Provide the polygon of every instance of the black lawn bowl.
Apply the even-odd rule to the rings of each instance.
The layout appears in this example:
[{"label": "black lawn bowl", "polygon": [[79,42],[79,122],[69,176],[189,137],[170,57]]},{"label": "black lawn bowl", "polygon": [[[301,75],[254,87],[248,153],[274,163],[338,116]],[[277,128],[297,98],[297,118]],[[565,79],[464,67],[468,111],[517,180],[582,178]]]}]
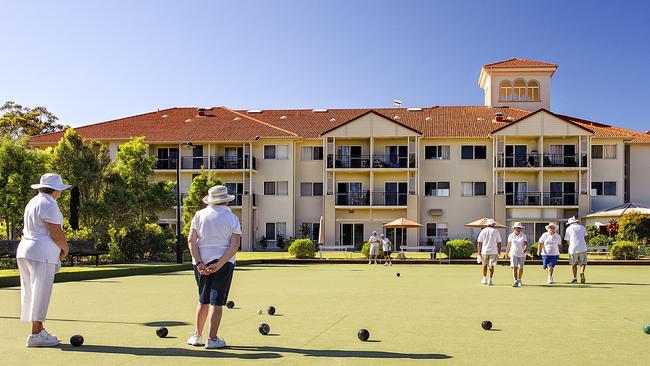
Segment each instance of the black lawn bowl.
[{"label": "black lawn bowl", "polygon": [[400,277],[400,273],[399,272],[395,275],[398,277]]},{"label": "black lawn bowl", "polygon": [[275,307],[273,306],[269,306],[267,310],[268,315],[274,315],[276,311]]},{"label": "black lawn bowl", "polygon": [[226,306],[226,307],[230,309],[234,308],[235,304],[233,301],[227,301]]},{"label": "black lawn bowl", "polygon": [[369,338],[370,334],[368,330],[366,329],[360,329],[358,333],[358,338],[362,341],[367,341]]},{"label": "black lawn bowl", "polygon": [[70,339],[70,344],[75,347],[78,347],[84,344],[84,340],[83,336],[79,335],[73,335]]},{"label": "black lawn bowl", "polygon": [[491,330],[492,328],[492,322],[487,320],[481,323],[481,327],[485,330]]},{"label": "black lawn bowl", "polygon": [[646,324],[648,325],[644,325],[643,329],[644,333],[649,334],[650,334],[650,324]]},{"label": "black lawn bowl", "polygon": [[261,335],[267,335],[270,331],[270,327],[268,324],[264,323],[263,323],[259,325],[258,329]]},{"label": "black lawn bowl", "polygon": [[161,338],[165,338],[168,334],[168,329],[165,327],[161,327],[156,329],[156,335]]}]

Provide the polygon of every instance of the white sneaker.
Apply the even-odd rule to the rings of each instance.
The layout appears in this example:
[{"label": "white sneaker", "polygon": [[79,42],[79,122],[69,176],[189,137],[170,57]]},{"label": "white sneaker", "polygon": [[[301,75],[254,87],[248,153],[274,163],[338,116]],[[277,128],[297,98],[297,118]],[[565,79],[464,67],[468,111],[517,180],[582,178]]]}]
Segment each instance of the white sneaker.
[{"label": "white sneaker", "polygon": [[518,283],[519,284],[517,280],[515,280],[512,286],[514,287],[518,287]]},{"label": "white sneaker", "polygon": [[390,263],[387,265],[392,266],[392,262],[388,262]]},{"label": "white sneaker", "polygon": [[484,284],[488,284],[487,283],[486,277],[483,277],[481,281],[481,284],[486,285]]},{"label": "white sneaker", "polygon": [[48,337],[55,339],[56,341],[60,341],[57,336],[51,334],[44,329],[42,329],[42,332]]},{"label": "white sneaker", "polygon": [[388,266],[388,263],[386,262],[385,261],[384,266]]},{"label": "white sneaker", "polygon": [[53,337],[43,330],[36,334],[32,334],[27,337],[26,347],[52,347],[57,346],[60,344],[59,340]]},{"label": "white sneaker", "polygon": [[371,259],[368,263],[370,266],[372,263]]},{"label": "white sneaker", "polygon": [[487,285],[491,286],[493,285],[492,280],[491,278],[488,278],[487,283]]},{"label": "white sneaker", "polygon": [[203,346],[204,344],[202,341],[202,337],[199,335],[193,334],[189,339],[188,337],[187,343],[188,345],[197,346]]},{"label": "white sneaker", "polygon": [[549,284],[552,284],[553,283],[553,279],[552,276],[549,276],[547,280],[548,285]]},{"label": "white sneaker", "polygon": [[518,287],[522,287],[523,285],[522,281],[520,280],[518,280]]},{"label": "white sneaker", "polygon": [[206,343],[205,346],[206,349],[217,349],[226,347],[226,342],[222,339],[217,337],[216,339],[209,338]]}]

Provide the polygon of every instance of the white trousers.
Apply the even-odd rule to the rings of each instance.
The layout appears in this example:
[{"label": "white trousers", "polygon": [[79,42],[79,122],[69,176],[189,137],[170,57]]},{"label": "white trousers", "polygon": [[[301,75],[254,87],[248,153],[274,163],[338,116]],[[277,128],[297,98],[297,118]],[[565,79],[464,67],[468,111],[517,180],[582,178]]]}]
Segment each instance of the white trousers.
[{"label": "white trousers", "polygon": [[53,286],[54,277],[59,268],[59,264],[41,262],[23,258],[17,258],[17,264],[20,272],[21,288],[21,320],[27,322],[44,322],[46,317]]}]

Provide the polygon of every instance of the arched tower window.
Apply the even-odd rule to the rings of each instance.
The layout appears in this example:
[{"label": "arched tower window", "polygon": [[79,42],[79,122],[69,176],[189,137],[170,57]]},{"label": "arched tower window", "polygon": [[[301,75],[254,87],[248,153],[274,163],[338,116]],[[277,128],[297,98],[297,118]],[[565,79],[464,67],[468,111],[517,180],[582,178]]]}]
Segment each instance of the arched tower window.
[{"label": "arched tower window", "polygon": [[513,90],[513,99],[511,100],[518,101],[525,101],[526,99],[526,84],[524,80],[522,79],[518,79],[514,81]]},{"label": "arched tower window", "polygon": [[527,100],[532,101],[539,101],[539,84],[538,82],[534,80],[530,80],[527,84]]},{"label": "arched tower window", "polygon": [[508,101],[512,100],[512,91],[513,93],[512,83],[508,80],[504,80],[500,82],[499,96],[499,100],[502,101]]}]

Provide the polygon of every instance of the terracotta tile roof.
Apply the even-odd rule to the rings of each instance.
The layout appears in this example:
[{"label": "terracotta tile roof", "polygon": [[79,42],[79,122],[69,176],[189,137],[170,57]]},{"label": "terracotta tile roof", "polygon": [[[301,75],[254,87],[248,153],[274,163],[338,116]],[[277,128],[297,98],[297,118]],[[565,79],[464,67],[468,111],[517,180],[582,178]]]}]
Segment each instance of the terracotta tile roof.
[{"label": "terracotta tile roof", "polygon": [[[225,107],[217,107],[206,110],[208,115],[199,117],[196,108],[172,108],[80,127],[75,129],[83,138],[102,140],[121,139],[125,140],[138,136],[145,136],[147,142],[170,142],[251,141],[257,138],[319,138],[321,134],[340,126],[367,113],[372,112],[385,117],[420,133],[425,137],[472,138],[488,138],[490,133],[532,113],[518,108],[475,106],[435,106],[413,111],[402,108],[329,109],[323,112],[317,112],[307,109],[264,110],[259,113],[251,113],[241,110],[231,110]],[[632,142],[650,143],[650,135],[605,124],[563,115],[555,114],[559,117],[594,132],[596,138],[624,138]],[[62,132],[33,136],[30,143],[48,145],[57,143],[62,136]],[[496,122],[494,119],[497,112],[503,113],[504,122]]]},{"label": "terracotta tile roof", "polygon": [[515,58],[511,59],[488,64],[482,66],[487,68],[492,67],[507,68],[526,67],[556,67],[559,65],[550,63],[531,60],[527,59],[519,58]]}]

